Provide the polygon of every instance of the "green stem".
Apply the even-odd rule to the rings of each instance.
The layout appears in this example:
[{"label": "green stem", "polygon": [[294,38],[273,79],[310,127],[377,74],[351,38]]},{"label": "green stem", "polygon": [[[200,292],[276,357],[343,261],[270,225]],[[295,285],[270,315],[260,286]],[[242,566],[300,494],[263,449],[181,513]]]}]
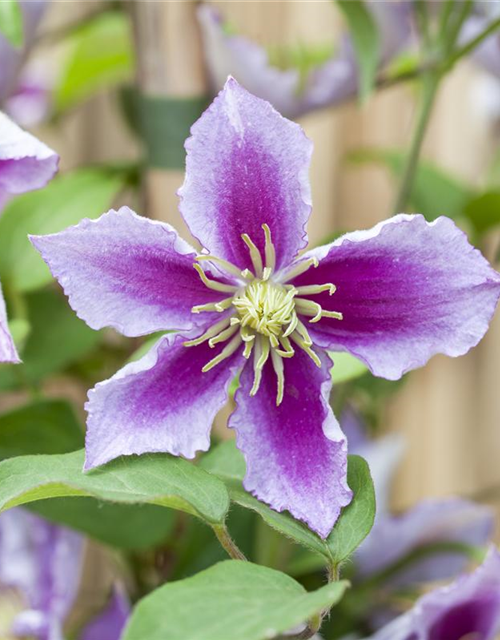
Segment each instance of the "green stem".
[{"label": "green stem", "polygon": [[393,211],[393,214],[403,212],[407,205],[410,196],[414,181],[422,146],[434,103],[441,76],[440,72],[426,74],[423,78],[423,83],[422,96],[416,123],[408,155],[405,164]]},{"label": "green stem", "polygon": [[224,525],[212,525],[215,534],[221,545],[231,558],[233,559],[246,561],[247,560],[245,556],[237,546],[233,539],[232,539],[226,526]]},{"label": "green stem", "polygon": [[472,52],[480,43],[500,28],[500,18],[495,20],[483,31],[464,45],[455,51],[446,62],[446,69],[449,70],[458,60]]}]

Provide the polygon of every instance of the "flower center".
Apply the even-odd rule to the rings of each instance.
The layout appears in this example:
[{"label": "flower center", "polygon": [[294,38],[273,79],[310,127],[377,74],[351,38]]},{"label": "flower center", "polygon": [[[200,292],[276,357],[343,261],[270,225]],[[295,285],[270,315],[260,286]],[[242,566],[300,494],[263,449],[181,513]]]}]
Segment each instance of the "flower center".
[{"label": "flower center", "polygon": [[264,281],[256,279],[247,286],[240,295],[234,297],[232,303],[239,315],[238,320],[242,328],[248,327],[270,339],[274,347],[279,345],[278,339],[296,318],[295,305],[294,301],[295,289],[287,289],[283,286],[269,281]]},{"label": "flower center", "polygon": [[227,284],[209,279],[198,262],[193,265],[205,285],[210,289],[231,294],[219,302],[195,306],[192,313],[215,311],[225,316],[213,325],[202,335],[196,339],[185,342],[185,346],[195,346],[207,341],[210,347],[222,342],[228,342],[220,353],[203,367],[202,371],[206,372],[230,356],[244,343],[243,357],[249,359],[253,352],[254,383],[249,395],[255,395],[259,388],[264,366],[270,357],[278,379],[277,406],[282,402],[284,391],[284,368],[282,359],[292,357],[295,353],[294,347],[298,347],[307,353],[317,366],[322,366],[317,354],[312,348],[313,343],[302,318],[308,318],[309,323],[314,323],[325,317],[342,320],[342,314],[335,311],[326,311],[317,303],[301,296],[309,296],[327,291],[331,296],[337,288],[331,283],[294,287],[290,281],[318,264],[317,258],[311,258],[296,262],[286,271],[275,274],[275,251],[269,227],[263,224],[265,239],[265,264],[260,252],[248,235],[243,234],[242,238],[249,250],[253,271],[246,269],[242,271],[227,261],[208,255],[198,255],[197,261],[210,261],[238,281],[238,285]]}]

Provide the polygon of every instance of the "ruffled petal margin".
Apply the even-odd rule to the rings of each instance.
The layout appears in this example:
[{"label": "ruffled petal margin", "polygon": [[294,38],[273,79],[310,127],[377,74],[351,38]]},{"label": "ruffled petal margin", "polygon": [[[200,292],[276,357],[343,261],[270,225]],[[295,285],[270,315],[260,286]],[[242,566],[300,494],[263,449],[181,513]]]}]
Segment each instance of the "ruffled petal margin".
[{"label": "ruffled petal margin", "polygon": [[313,145],[298,125],[282,117],[269,103],[250,94],[233,79],[229,77],[223,90],[191,129],[192,136],[186,141],[187,154],[185,182],[179,191],[181,212],[192,233],[211,254],[229,261],[241,268],[252,268],[247,246],[241,236],[246,233],[264,256],[265,238],[262,226],[265,222],[270,228],[276,251],[277,268],[286,266],[307,243],[306,225],[311,211],[311,199],[308,172]]},{"label": "ruffled petal margin", "polygon": [[429,224],[422,216],[402,214],[378,224],[372,230],[349,233],[329,245],[317,248],[305,254],[303,258],[316,257],[320,262],[319,268],[307,271],[292,283],[296,286],[332,282],[338,287],[335,294],[322,293],[311,298],[325,309],[343,312],[343,320],[323,318],[318,324],[310,325],[309,332],[315,343],[332,351],[348,351],[366,363],[375,375],[393,380],[410,370],[424,365],[434,355],[440,353],[453,357],[462,355],[479,342],[487,330],[500,296],[500,276],[468,241],[467,237],[450,219],[442,217]]},{"label": "ruffled petal margin", "polygon": [[96,220],[84,219],[77,225],[58,233],[44,236],[30,236],[31,240],[68,296],[70,304],[77,314],[94,330],[109,326],[128,336],[138,336],[162,330],[189,330],[197,323],[204,325],[214,316],[219,317],[217,313],[192,314],[193,305],[218,302],[225,294],[207,289],[193,267],[196,254],[193,248],[178,236],[170,225],[139,216],[125,206],[118,211],[111,210]]},{"label": "ruffled petal margin", "polygon": [[226,401],[229,387],[243,361],[242,353],[236,353],[205,373],[201,371],[203,366],[219,353],[224,345],[210,348],[207,343],[188,348],[182,344],[191,337],[170,334],[161,338],[143,358],[127,365],[108,380],[97,384],[95,388],[89,391],[89,399],[85,407],[88,413],[85,469],[96,467],[122,455],[162,452],[193,459],[197,451],[206,451],[210,445],[210,432],[214,418]]}]

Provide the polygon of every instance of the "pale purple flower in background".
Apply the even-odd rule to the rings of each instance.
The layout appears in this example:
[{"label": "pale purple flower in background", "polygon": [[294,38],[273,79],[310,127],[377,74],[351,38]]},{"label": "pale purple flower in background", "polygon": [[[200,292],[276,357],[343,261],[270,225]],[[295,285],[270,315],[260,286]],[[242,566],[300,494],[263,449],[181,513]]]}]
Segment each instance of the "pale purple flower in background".
[{"label": "pale purple flower in background", "polygon": [[[84,538],[72,530],[49,523],[43,519],[20,508],[15,508],[0,514],[0,603],[5,598],[10,599],[17,612],[9,630],[2,630],[20,638],[30,637],[39,640],[63,640],[63,625],[77,597],[81,579],[83,562]],[[123,628],[129,615],[130,607],[127,596],[121,588],[117,587],[103,611],[83,629],[78,640],[119,640]]]},{"label": "pale purple flower in background", "polygon": [[86,220],[60,233],[31,239],[64,289],[74,310],[95,330],[108,325],[131,337],[173,328],[183,333],[164,335],[147,354],[89,392],[86,470],[123,455],[160,451],[189,458],[209,448],[212,420],[226,402],[230,381],[241,371],[235,411],[229,422],[247,462],[246,489],[279,511],[286,509],[325,538],[342,509],[352,499],[346,480],[346,441],[328,403],[331,387],[331,362],[326,350],[348,351],[366,363],[374,374],[394,380],[410,369],[424,365],[433,354],[462,355],[479,342],[486,331],[500,295],[500,278],[451,220],[442,217],[429,225],[422,216],[399,215],[368,230],[349,233],[332,243],[301,254],[307,243],[305,228],[311,209],[308,171],[312,148],[300,127],[280,116],[269,104],[249,94],[233,78],[192,129],[192,137],[186,142],[187,164],[180,209],[191,231],[205,249],[200,256],[169,225],[141,218],[126,208],[109,212],[96,221]]},{"label": "pale purple flower in background", "polygon": [[428,499],[419,502],[402,514],[392,514],[389,508],[390,491],[404,450],[404,443],[400,435],[394,433],[375,439],[368,438],[362,421],[354,411],[349,409],[342,416],[341,426],[347,438],[349,452],[363,456],[369,464],[376,492],[377,510],[375,523],[370,533],[355,553],[356,577],[362,580],[382,572],[423,547],[440,543],[451,543],[448,550],[435,551],[426,558],[419,558],[390,577],[390,584],[393,588],[453,578],[465,570],[469,562],[469,556],[461,545],[477,547],[484,546],[492,537],[494,526],[494,513],[489,507],[456,497]]},{"label": "pale purple flower in background", "polygon": [[[227,33],[224,27],[222,15],[212,6],[202,3],[197,11],[203,37],[205,60],[214,91],[221,89],[230,74],[250,92],[268,101],[285,116],[295,118],[310,111],[336,105],[355,96],[358,90],[358,70],[351,38],[346,35],[342,37],[337,51],[327,60],[314,66],[304,79],[300,69],[291,67],[283,69],[273,66],[265,49],[246,37]],[[381,45],[380,65],[381,69],[409,44],[411,33],[411,2],[372,2],[367,4],[379,29]]]},{"label": "pale purple flower in background", "polygon": [[22,48],[16,48],[0,33],[0,104],[4,103],[6,100],[18,90],[18,85],[23,67],[27,55],[33,44],[36,32],[48,4],[48,0],[20,0],[19,2],[23,15],[24,44]]},{"label": "pale purple flower in background", "polygon": [[[59,158],[57,154],[33,136],[21,129],[0,111],[0,209],[10,196],[41,188],[53,177],[57,170]],[[0,362],[19,363],[19,358],[8,327],[5,304],[0,286]]]},{"label": "pale purple flower in background", "polygon": [[472,573],[461,577],[448,586],[436,589],[421,597],[410,610],[371,636],[372,640],[493,640],[500,631],[500,555],[495,548],[491,548],[483,564]]},{"label": "pale purple flower in background", "polygon": [[51,84],[47,76],[46,68],[36,64],[31,64],[25,69],[24,69],[14,92],[5,100],[4,104],[5,112],[16,122],[24,127],[31,127],[36,125],[45,120],[50,111],[51,105],[51,93],[49,88]]},{"label": "pale purple flower in background", "polygon": [[62,640],[62,624],[73,604],[76,597],[80,581],[83,546],[83,538],[78,534],[68,529],[49,524],[41,518],[17,507],[0,515],[0,587],[13,589],[21,598],[23,609],[16,617],[13,623],[12,630],[15,636],[23,637],[27,636],[42,640]]},{"label": "pale purple flower in background", "polygon": [[391,577],[390,582],[391,586],[398,587],[451,578],[464,571],[470,561],[470,557],[461,549],[461,545],[474,546],[484,546],[492,537],[494,525],[494,514],[490,508],[461,498],[424,499],[403,514],[397,515],[385,514],[377,518],[373,529],[356,553],[356,566],[358,576],[363,579],[381,572],[413,552],[435,543],[451,543],[449,549],[430,554],[425,558],[420,558]]}]

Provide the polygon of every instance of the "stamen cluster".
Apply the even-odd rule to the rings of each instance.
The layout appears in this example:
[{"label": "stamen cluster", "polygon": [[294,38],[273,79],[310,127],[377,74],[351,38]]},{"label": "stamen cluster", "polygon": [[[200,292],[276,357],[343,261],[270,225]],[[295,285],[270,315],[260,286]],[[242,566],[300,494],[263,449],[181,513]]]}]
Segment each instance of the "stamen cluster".
[{"label": "stamen cluster", "polygon": [[197,261],[207,260],[215,264],[232,277],[237,279],[239,284],[227,284],[209,279],[198,262],[193,265],[205,285],[210,289],[231,294],[219,302],[192,307],[193,313],[215,311],[220,313],[227,312],[222,319],[214,324],[201,336],[183,344],[190,347],[208,341],[210,348],[221,342],[228,342],[220,353],[203,367],[202,371],[206,372],[233,354],[240,346],[244,345],[243,355],[247,360],[253,355],[254,381],[250,394],[255,395],[259,389],[263,369],[270,356],[277,378],[277,406],[282,402],[284,393],[284,373],[283,358],[291,358],[295,353],[294,345],[305,351],[318,367],[322,363],[312,347],[313,343],[301,316],[308,317],[310,323],[318,322],[323,316],[342,320],[342,313],[323,310],[319,304],[301,296],[308,296],[328,291],[331,296],[337,288],[331,283],[295,287],[289,282],[318,264],[316,258],[298,261],[285,272],[275,273],[276,255],[268,225],[263,224],[265,237],[264,262],[258,248],[246,233],[241,236],[249,250],[253,271],[240,269],[229,262],[209,255],[199,255]]}]

